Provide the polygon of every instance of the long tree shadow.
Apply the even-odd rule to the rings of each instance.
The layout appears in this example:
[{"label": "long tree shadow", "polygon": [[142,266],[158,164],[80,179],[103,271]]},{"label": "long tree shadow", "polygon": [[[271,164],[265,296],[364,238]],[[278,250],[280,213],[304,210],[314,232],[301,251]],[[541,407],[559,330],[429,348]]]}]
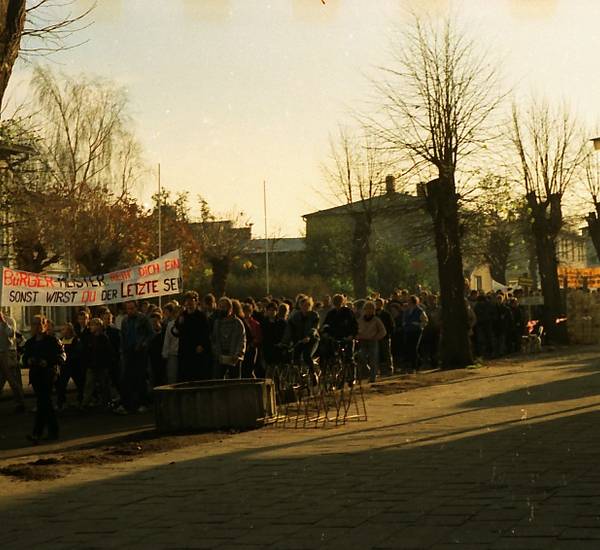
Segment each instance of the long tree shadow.
[{"label": "long tree shadow", "polygon": [[440,433],[440,439],[426,439],[410,444],[399,429],[396,442],[371,440],[368,447],[352,440],[352,432],[341,445],[328,437],[299,441],[291,445],[276,445],[222,452],[214,451],[212,455],[141,468],[136,472],[49,491],[40,496],[20,499],[3,498],[0,506],[5,522],[0,538],[9,548],[109,548],[214,548],[236,544],[266,548],[432,548],[435,544],[450,543],[463,547],[526,547],[532,533],[547,538],[549,548],[555,538],[565,537],[565,547],[580,548],[578,539],[590,535],[573,527],[600,513],[600,476],[592,473],[600,455],[599,410],[500,427],[487,433],[465,436]]},{"label": "long tree shadow", "polygon": [[[600,372],[595,371],[590,374],[568,378],[542,384],[533,385],[509,391],[469,400],[461,404],[462,407],[476,409],[557,402],[596,396],[600,396]],[[576,372],[582,372],[579,368]]]}]

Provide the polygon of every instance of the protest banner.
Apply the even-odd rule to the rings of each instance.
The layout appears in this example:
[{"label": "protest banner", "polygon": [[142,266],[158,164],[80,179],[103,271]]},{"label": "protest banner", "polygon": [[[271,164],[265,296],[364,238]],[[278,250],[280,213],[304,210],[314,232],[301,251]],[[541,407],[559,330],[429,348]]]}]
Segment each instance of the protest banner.
[{"label": "protest banner", "polygon": [[55,276],[42,273],[33,273],[2,267],[2,278],[1,306],[17,305],[40,306],[93,306],[152,298],[180,293],[181,287],[179,250],[175,250],[147,263],[107,274],[77,277]]}]

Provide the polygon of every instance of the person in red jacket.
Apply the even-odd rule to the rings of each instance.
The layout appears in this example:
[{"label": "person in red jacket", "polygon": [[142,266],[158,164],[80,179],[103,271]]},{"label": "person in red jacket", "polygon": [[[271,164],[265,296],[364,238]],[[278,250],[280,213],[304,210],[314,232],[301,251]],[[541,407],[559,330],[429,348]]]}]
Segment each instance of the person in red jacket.
[{"label": "person in red jacket", "polygon": [[[259,369],[258,359],[259,357],[259,350],[262,343],[262,330],[259,322],[254,319],[252,315],[253,311],[253,304],[245,302],[242,306],[243,315],[242,319],[246,332],[246,349],[242,366],[242,378],[251,378],[256,377],[256,370],[262,371],[262,368]],[[257,373],[261,377],[262,372]]]}]

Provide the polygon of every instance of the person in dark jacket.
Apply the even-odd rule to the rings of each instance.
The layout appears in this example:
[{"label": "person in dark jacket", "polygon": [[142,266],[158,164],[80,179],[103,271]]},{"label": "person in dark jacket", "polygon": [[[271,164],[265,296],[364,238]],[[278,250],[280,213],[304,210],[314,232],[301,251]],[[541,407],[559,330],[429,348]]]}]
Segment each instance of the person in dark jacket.
[{"label": "person in dark jacket", "polygon": [[379,367],[383,373],[389,374],[393,374],[393,365],[391,351],[391,338],[394,332],[395,326],[394,320],[391,314],[384,308],[385,302],[382,298],[378,298],[374,301],[376,309],[376,315],[382,322],[386,330],[386,335],[383,339],[379,341]]},{"label": "person in dark jacket", "polygon": [[358,332],[358,324],[357,319],[353,311],[345,305],[347,299],[341,294],[335,294],[332,299],[333,308],[326,314],[322,324],[321,332],[328,343],[322,346],[321,357],[325,364],[332,360],[335,352],[334,348],[335,342],[346,341],[350,344],[345,347],[346,353],[345,357],[346,361],[351,361],[353,353],[353,342]]},{"label": "person in dark jacket", "polygon": [[285,332],[287,323],[285,319],[277,316],[278,310],[278,304],[272,300],[266,307],[265,316],[261,324],[263,341],[263,356],[268,376],[272,371],[273,367],[282,363],[283,359],[280,346]]},{"label": "person in dark jacket", "polygon": [[90,314],[87,309],[81,309],[77,315],[77,321],[74,326],[76,336],[77,336],[74,358],[76,366],[72,371],[72,376],[75,381],[77,392],[78,405],[81,406],[83,402],[86,377],[90,356],[90,343],[91,333],[89,327]]},{"label": "person in dark jacket", "polygon": [[259,362],[259,355],[262,344],[262,331],[260,323],[252,316],[253,312],[253,307],[252,303],[244,302],[242,305],[242,314],[241,319],[244,324],[246,337],[246,348],[244,358],[242,364],[242,370],[241,374],[242,378],[264,377],[264,371],[262,366]]},{"label": "person in dark jacket", "polygon": [[149,346],[149,357],[151,373],[152,388],[167,384],[166,367],[166,362],[162,354],[166,327],[162,320],[162,315],[160,311],[156,310],[149,316],[154,335],[153,333]]},{"label": "person in dark jacket", "polygon": [[76,374],[79,367],[77,363],[77,356],[76,352],[78,345],[78,338],[75,333],[72,323],[67,323],[62,327],[61,342],[63,346],[66,358],[63,364],[59,366],[59,372],[56,384],[57,400],[57,406],[60,411],[66,403],[66,390],[70,379],[73,379],[77,389],[77,393],[83,396],[84,388],[80,388],[81,378]]},{"label": "person in dark jacket", "polygon": [[179,338],[179,382],[212,379],[212,372],[210,338],[211,334],[209,321],[205,313],[198,308],[198,294],[194,291],[189,291],[184,296],[183,303],[184,307],[172,329],[173,335]]},{"label": "person in dark jacket", "polygon": [[401,371],[403,367],[403,363],[405,359],[404,333],[403,330],[403,313],[407,306],[405,304],[398,301],[390,300],[388,308],[394,322],[394,331],[391,336],[391,340],[390,344],[394,367],[395,371]]},{"label": "person in dark jacket", "polygon": [[121,383],[121,392],[122,404],[114,411],[118,414],[127,414],[134,411],[145,412],[148,401],[147,375],[148,371],[148,352],[149,344],[153,334],[149,319],[139,311],[135,301],[126,302],[126,317],[122,320],[121,331],[121,355],[123,371]]},{"label": "person in dark jacket", "polygon": [[493,356],[493,327],[495,315],[495,308],[486,295],[479,295],[473,307],[473,310],[476,317],[476,323],[474,327],[478,350],[482,357],[489,358]]},{"label": "person in dark jacket", "polygon": [[313,358],[317,349],[319,342],[319,335],[318,331],[319,321],[319,316],[313,309],[313,302],[312,298],[304,296],[299,299],[299,309],[295,310],[290,314],[285,335],[282,343],[294,345],[294,362],[301,358],[314,374],[314,362]]},{"label": "person in dark jacket", "polygon": [[[90,341],[90,351],[84,396],[83,407],[89,407],[97,404],[106,407],[110,404],[110,386],[109,371],[110,365],[114,360],[114,351],[107,336],[104,331],[103,321],[99,318],[94,318],[90,320],[89,326],[91,334]],[[99,401],[94,400],[96,395]]]},{"label": "person in dark jacket", "polygon": [[509,331],[510,339],[509,352],[521,352],[522,338],[525,333],[525,322],[523,312],[516,298],[511,298],[509,302],[511,313],[512,324]]},{"label": "person in dark jacket", "polygon": [[23,363],[29,370],[29,378],[36,397],[36,412],[32,434],[27,437],[34,444],[38,444],[46,429],[48,439],[53,440],[59,437],[59,426],[51,395],[57,372],[57,367],[64,362],[65,356],[62,344],[57,338],[46,333],[46,318],[42,315],[35,315],[31,323],[31,336],[24,345],[23,356]]},{"label": "person in dark jacket", "polygon": [[107,307],[101,311],[101,316],[104,326],[104,331],[109,340],[113,350],[114,351],[113,358],[109,367],[109,374],[111,383],[116,393],[120,394],[121,369],[120,364],[120,346],[121,340],[120,329],[115,325],[112,312]]},{"label": "person in dark jacket", "polygon": [[409,297],[407,309],[403,312],[403,329],[407,359],[413,371],[418,371],[420,364],[420,355],[419,351],[421,340],[423,330],[428,323],[428,319],[426,313],[420,305],[420,301],[418,297],[413,295]]}]

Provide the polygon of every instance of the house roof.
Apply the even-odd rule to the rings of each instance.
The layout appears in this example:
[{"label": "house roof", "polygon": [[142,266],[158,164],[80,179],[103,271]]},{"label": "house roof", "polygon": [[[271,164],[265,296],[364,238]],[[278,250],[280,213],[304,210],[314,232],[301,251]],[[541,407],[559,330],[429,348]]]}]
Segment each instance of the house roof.
[{"label": "house roof", "polygon": [[[305,238],[280,238],[278,239],[269,239],[269,243],[268,247],[269,253],[283,253],[302,252],[306,250]],[[249,253],[265,253],[265,249],[266,239],[252,239],[249,244],[246,250]]]},{"label": "house roof", "polygon": [[320,216],[343,215],[348,215],[356,212],[360,212],[367,208],[381,210],[400,206],[401,205],[406,206],[412,203],[415,206],[420,203],[422,199],[416,196],[405,193],[393,192],[395,193],[387,193],[370,198],[322,210],[302,215],[303,219]]}]

